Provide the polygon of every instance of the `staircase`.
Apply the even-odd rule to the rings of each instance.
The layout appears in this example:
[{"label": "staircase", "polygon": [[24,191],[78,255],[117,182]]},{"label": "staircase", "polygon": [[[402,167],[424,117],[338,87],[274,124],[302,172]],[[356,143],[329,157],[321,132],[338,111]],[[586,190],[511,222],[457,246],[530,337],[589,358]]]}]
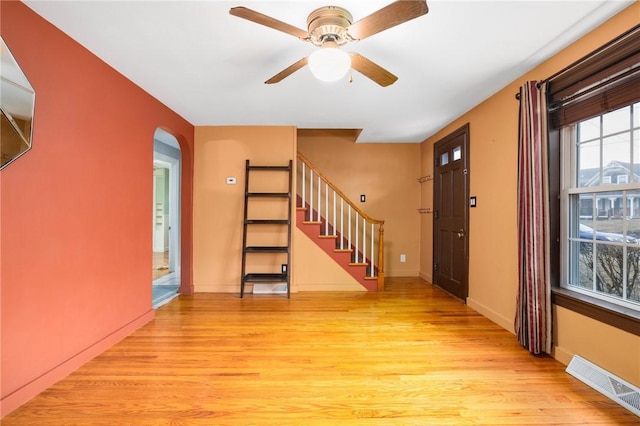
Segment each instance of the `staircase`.
[{"label": "staircase", "polygon": [[320,172],[306,157],[298,153],[297,181],[298,195],[296,205],[296,226],[329,255],[358,282],[369,291],[384,291],[384,221],[372,218],[360,209]]}]

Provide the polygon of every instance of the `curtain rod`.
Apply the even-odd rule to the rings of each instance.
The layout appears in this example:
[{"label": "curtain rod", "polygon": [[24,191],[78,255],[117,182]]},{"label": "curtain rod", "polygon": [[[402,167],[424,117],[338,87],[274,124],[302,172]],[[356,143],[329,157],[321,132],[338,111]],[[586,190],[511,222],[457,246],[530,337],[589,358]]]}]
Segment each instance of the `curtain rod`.
[{"label": "curtain rod", "polygon": [[[547,83],[554,79],[560,75],[572,69],[594,56],[605,50],[636,31],[640,30],[640,24],[638,24],[633,27],[615,38],[574,62],[564,68],[541,81],[537,83],[538,89],[542,83]],[[515,98],[520,100],[520,93],[516,93]]]},{"label": "curtain rod", "polygon": [[[536,88],[538,88],[539,89],[542,83],[546,82],[548,80],[543,80],[543,81],[536,83]],[[515,94],[515,98],[518,100],[520,100],[521,94],[520,96],[520,92],[519,92]]]}]

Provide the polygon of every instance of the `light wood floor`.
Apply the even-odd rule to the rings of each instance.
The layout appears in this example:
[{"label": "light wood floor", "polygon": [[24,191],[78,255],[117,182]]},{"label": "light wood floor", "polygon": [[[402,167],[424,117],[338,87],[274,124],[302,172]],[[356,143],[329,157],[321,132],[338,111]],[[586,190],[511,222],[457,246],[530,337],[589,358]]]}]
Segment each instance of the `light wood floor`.
[{"label": "light wood floor", "polygon": [[168,274],[169,270],[168,266],[169,262],[168,255],[168,251],[164,252],[153,252],[153,264],[152,268],[153,272],[153,280],[157,279]]},{"label": "light wood floor", "polygon": [[564,366],[549,357],[534,357],[520,347],[514,336],[427,283],[417,279],[389,279],[387,293],[297,293],[289,300],[281,296],[247,296],[242,300],[232,294],[201,294],[182,296],[157,311],[155,320],[2,420],[3,425],[342,425],[452,425],[485,424],[639,425],[639,418],[564,372]]}]

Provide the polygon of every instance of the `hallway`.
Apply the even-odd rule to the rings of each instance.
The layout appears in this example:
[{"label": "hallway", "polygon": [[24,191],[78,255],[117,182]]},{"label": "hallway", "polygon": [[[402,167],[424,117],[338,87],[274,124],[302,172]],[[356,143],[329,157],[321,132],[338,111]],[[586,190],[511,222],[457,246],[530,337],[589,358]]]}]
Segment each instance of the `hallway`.
[{"label": "hallway", "polygon": [[154,281],[168,274],[169,272],[169,251],[163,252],[153,252],[153,263],[152,267],[153,273],[153,279]]}]

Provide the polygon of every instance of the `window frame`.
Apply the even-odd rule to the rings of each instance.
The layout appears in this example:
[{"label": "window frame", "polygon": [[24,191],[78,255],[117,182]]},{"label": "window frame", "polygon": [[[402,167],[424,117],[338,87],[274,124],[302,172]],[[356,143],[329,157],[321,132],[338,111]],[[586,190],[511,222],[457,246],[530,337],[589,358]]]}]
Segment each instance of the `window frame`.
[{"label": "window frame", "polygon": [[568,216],[567,212],[561,209],[561,184],[560,167],[562,143],[560,129],[549,128],[549,172],[550,190],[549,194],[550,222],[550,257],[551,301],[553,305],[572,311],[629,333],[640,336],[640,312],[593,297],[583,293],[560,286],[563,260],[560,247],[561,227],[567,226]]},{"label": "window frame", "polygon": [[551,298],[553,304],[625,331],[640,337],[640,313],[636,311],[569,289],[560,287],[562,266],[560,242],[562,237],[560,229],[562,221],[569,219],[565,212],[561,212],[560,199],[561,179],[560,172],[561,128],[572,122],[578,121],[635,103],[640,101],[640,66],[640,23],[545,80],[548,84],[548,121],[550,125],[548,134],[549,152],[549,222]]},{"label": "window frame", "polygon": [[[624,195],[626,191],[640,189],[640,183],[633,183],[618,184],[603,178],[612,176],[602,176],[604,164],[600,164],[601,183],[595,186],[581,187],[577,179],[578,171],[578,122],[560,129],[560,214],[561,218],[560,225],[560,279],[557,285],[563,290],[588,297],[579,300],[588,300],[598,304],[602,303],[610,309],[615,306],[621,306],[622,312],[640,317],[640,306],[634,302],[625,300],[616,301],[616,298],[587,289],[582,289],[578,286],[570,285],[570,244],[569,240],[573,223],[575,227],[575,221],[581,221],[571,215],[572,205],[571,198],[584,193],[602,193],[619,192]],[[635,127],[628,131],[634,132]],[[636,104],[640,109],[640,102]],[[601,134],[601,138],[607,137]],[[628,175],[617,175],[622,176],[628,177]],[[593,220],[597,220],[594,215]],[[629,141],[633,144],[633,140]]]},{"label": "window frame", "polygon": [[640,337],[640,315],[632,310],[627,308],[568,289],[557,286],[552,288],[552,302],[553,304],[583,315]]}]

